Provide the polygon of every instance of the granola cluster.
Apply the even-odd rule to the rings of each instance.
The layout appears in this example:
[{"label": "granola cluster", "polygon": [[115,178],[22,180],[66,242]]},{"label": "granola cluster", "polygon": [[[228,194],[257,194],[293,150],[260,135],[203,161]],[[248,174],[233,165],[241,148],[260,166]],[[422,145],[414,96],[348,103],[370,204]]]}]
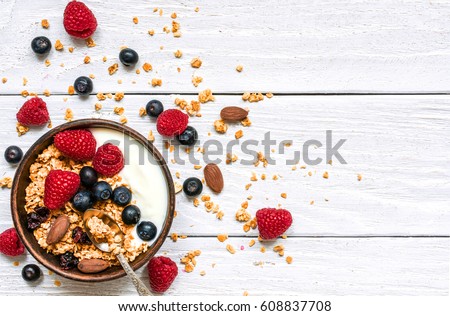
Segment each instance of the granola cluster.
[{"label": "granola cluster", "polygon": [[[55,255],[61,255],[67,252],[71,252],[79,259],[102,259],[108,261],[112,265],[120,265],[114,254],[120,250],[129,262],[135,261],[136,257],[148,249],[148,243],[136,242],[132,234],[133,227],[123,223],[121,216],[122,211],[124,207],[106,201],[104,202],[95,202],[93,208],[102,210],[117,222],[123,234],[123,243],[121,248],[109,253],[101,251],[91,244],[76,243],[73,238],[72,233],[78,226],[84,230],[82,214],[75,209],[70,202],[66,203],[64,209],[55,210],[51,211],[50,218],[34,230],[34,235],[40,246]],[[57,169],[79,173],[82,167],[91,163],[80,163],[66,157],[52,144],[43,151],[37,158],[30,168],[30,178],[31,182],[26,189],[26,200],[25,209],[28,214],[34,212],[37,207],[44,207],[44,186],[45,180],[50,170]],[[70,225],[68,230],[64,237],[57,243],[50,245],[46,243],[47,236],[52,224],[58,216],[63,214],[67,215],[70,221]],[[94,234],[94,238],[105,238],[108,243],[114,241],[115,237],[110,235],[105,227],[98,222],[99,218],[92,218],[92,222],[87,223]],[[124,184],[119,174],[113,177],[109,178],[101,176],[100,179],[109,183],[113,189]]]}]

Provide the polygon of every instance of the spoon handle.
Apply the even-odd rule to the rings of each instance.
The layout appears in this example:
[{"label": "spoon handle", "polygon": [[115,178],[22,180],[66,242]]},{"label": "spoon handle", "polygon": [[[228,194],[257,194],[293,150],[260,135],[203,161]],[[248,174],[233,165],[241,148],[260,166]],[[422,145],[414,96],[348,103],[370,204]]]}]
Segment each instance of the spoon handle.
[{"label": "spoon handle", "polygon": [[117,258],[125,271],[127,275],[130,279],[135,287],[137,291],[140,296],[151,296],[153,295],[145,285],[138,277],[131,267],[128,262],[123,255],[124,254],[118,253]]}]

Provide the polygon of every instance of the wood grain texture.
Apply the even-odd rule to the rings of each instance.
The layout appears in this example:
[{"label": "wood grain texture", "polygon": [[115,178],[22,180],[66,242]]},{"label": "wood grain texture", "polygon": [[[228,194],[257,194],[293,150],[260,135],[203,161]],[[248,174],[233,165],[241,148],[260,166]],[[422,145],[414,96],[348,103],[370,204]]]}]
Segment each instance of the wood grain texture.
[{"label": "wood grain texture", "polygon": [[[450,96],[420,96],[311,97],[276,97],[256,104],[245,103],[237,96],[218,96],[216,102],[203,105],[201,118],[190,118],[190,124],[199,130],[201,146],[213,141],[222,146],[233,140],[235,131],[242,129],[245,135],[239,141],[257,140],[261,142],[265,133],[271,131],[271,137],[277,141],[290,140],[293,145],[284,149],[286,154],[281,154],[278,146],[271,146],[277,151],[271,154],[277,165],[261,166],[243,165],[242,161],[254,159],[236,146],[232,150],[240,159],[232,165],[220,164],[224,176],[225,186],[221,194],[215,195],[206,187],[204,194],[210,194],[213,202],[218,203],[225,214],[221,222],[214,214],[206,212],[202,204],[197,208],[181,193],[177,195],[177,215],[171,230],[180,234],[211,236],[221,232],[237,236],[244,235],[242,224],[235,221],[235,213],[251,194],[248,210],[253,216],[259,208],[280,205],[292,211],[295,222],[287,234],[299,236],[336,235],[347,236],[384,235],[450,235],[450,216],[448,209],[448,193],[450,189],[448,160],[450,149],[448,137],[450,130]],[[150,98],[158,98],[170,109],[176,96],[127,96],[120,102],[107,100],[99,114],[93,110],[96,97],[84,99],[72,95],[65,103],[62,96],[45,97],[54,126],[63,123],[65,108],[72,108],[75,118],[101,117],[119,120],[112,110],[115,105],[124,107],[129,126],[146,135],[152,129],[156,138],[155,145],[167,158],[171,174],[180,173],[180,183],[189,176],[203,177],[203,170],[194,170],[194,163],[182,148],[179,154],[185,165],[171,163],[176,151],[171,153],[164,149],[163,140],[156,132],[155,123],[148,118],[138,116],[139,107],[145,105]],[[331,166],[325,163],[300,169],[305,163],[301,161],[294,172],[286,163],[306,140],[315,139],[325,144],[325,130],[333,130],[333,145],[340,139],[347,139],[340,151],[348,164],[340,164],[336,159]],[[0,106],[6,119],[0,127],[0,147],[2,151],[10,144],[19,144],[25,150],[48,128],[36,129],[18,139],[15,133],[15,113],[25,99],[21,97],[0,97]],[[232,104],[249,106],[252,127],[243,127],[238,124],[231,124],[226,135],[214,132],[213,121],[219,118],[220,108]],[[208,156],[194,151],[200,165],[205,166],[207,162],[219,158],[223,161],[226,153],[213,156],[216,146],[208,146]],[[9,210],[9,189],[0,191],[0,209]],[[1,158],[0,175],[12,176],[15,170]],[[6,228],[11,222],[9,212],[1,212],[0,225]],[[324,157],[325,147],[310,150],[310,157]],[[262,151],[264,147],[260,144],[248,148]],[[276,119],[276,113],[283,113],[282,123]],[[253,171],[259,179],[255,182],[250,181]],[[250,190],[244,190],[247,183],[252,183]],[[322,177],[325,171],[329,174],[328,180]],[[245,235],[257,235],[257,231],[251,231]],[[357,174],[362,174],[362,181],[357,180]],[[280,193],[287,193],[287,198],[283,199]],[[277,181],[272,180],[273,175],[280,177]],[[267,179],[261,180],[263,173]]]},{"label": "wood grain texture", "polygon": [[[285,257],[279,257],[271,248],[277,243],[265,243],[268,252],[261,253],[258,241],[252,248],[248,247],[249,238],[231,238],[221,244],[216,238],[189,238],[173,243],[168,239],[160,253],[168,256],[179,264],[179,276],[165,295],[242,295],[245,290],[251,295],[298,295],[305,294],[338,295],[348,294],[357,295],[448,295],[449,265],[449,240],[441,238],[337,238],[290,238],[280,241],[285,247],[285,256],[293,256],[293,262],[289,266],[285,261]],[[0,295],[10,295],[12,287],[16,295],[30,294],[41,295],[137,295],[133,286],[127,278],[93,285],[62,279],[54,274],[49,276],[46,269],[40,283],[31,286],[21,279],[20,270],[27,263],[35,261],[29,256],[21,256],[18,260],[21,264],[17,267],[13,267],[13,260],[0,255]],[[178,260],[188,252],[199,248],[203,252],[197,258],[197,266],[192,273],[184,273]],[[144,282],[148,282],[147,271],[143,268],[136,272]],[[228,243],[236,248],[236,254],[232,255],[225,248]],[[54,285],[55,280],[62,282],[60,288]],[[205,276],[200,275],[201,270],[206,272]],[[239,250],[242,244],[245,250]]]},{"label": "wood grain texture", "polygon": [[[201,0],[193,2],[167,1],[133,1],[132,6],[121,0],[91,0],[86,2],[97,15],[99,27],[94,36],[97,47],[87,48],[83,41],[70,39],[62,27],[62,14],[66,1],[3,0],[1,10],[0,37],[5,45],[0,46],[0,75],[9,79],[7,84],[0,84],[0,93],[20,93],[23,75],[29,79],[28,89],[41,93],[46,87],[55,93],[65,93],[76,77],[93,73],[96,77],[96,91],[157,92],[194,92],[206,87],[223,92],[240,92],[248,90],[296,93],[303,92],[449,92],[450,80],[445,74],[450,71],[450,53],[448,49],[450,4],[444,1],[328,1],[286,0],[281,6],[277,0],[249,1],[230,0],[226,2]],[[123,45],[137,49],[142,62],[151,62],[154,71],[136,76],[133,71],[121,68],[114,76],[109,76],[106,68],[118,60],[119,48]],[[48,57],[52,64],[47,68],[30,50],[31,38],[44,34],[54,42],[59,38],[65,47],[63,53],[53,50]],[[166,26],[171,27],[171,12],[177,12],[183,36],[177,39],[161,30]],[[203,60],[203,66],[196,71],[188,65],[191,59],[198,56]],[[162,78],[163,87],[153,88],[147,82],[154,77]],[[205,78],[198,88],[194,88],[190,80],[194,74]],[[40,22],[45,17],[51,22],[48,30],[41,29]],[[185,54],[177,60],[172,53],[179,48]],[[243,73],[236,73],[235,68],[239,63],[245,67]],[[82,61],[87,54],[91,57],[91,63],[86,65]],[[154,7],[163,9],[163,16],[153,12]],[[156,30],[153,38],[146,33],[149,29]],[[136,15],[140,24],[134,25],[131,19]],[[67,50],[70,45],[76,48],[72,55]],[[108,61],[103,64],[102,57],[107,55]],[[118,79],[124,80],[122,85],[117,84]],[[199,12],[193,11],[196,6],[200,8]],[[176,67],[181,67],[181,73],[177,72]]]}]

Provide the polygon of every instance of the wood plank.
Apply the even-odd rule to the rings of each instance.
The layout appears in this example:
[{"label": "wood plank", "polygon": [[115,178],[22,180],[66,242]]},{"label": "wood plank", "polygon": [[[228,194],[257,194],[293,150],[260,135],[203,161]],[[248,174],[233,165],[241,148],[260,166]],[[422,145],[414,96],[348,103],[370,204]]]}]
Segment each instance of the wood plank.
[{"label": "wood plank", "polygon": [[[168,256],[179,264],[179,276],[166,294],[171,295],[242,295],[245,290],[251,295],[296,295],[305,294],[340,295],[448,295],[449,273],[448,258],[450,254],[449,240],[445,238],[290,238],[281,242],[285,247],[285,256],[293,256],[293,263],[288,265],[284,258],[272,251],[273,243],[265,244],[267,252],[261,253],[258,241],[251,249],[247,245],[250,238],[231,238],[222,244],[214,238],[189,238],[173,243],[168,239],[159,255],[164,254]],[[46,269],[41,282],[35,285],[28,285],[20,276],[21,267],[35,261],[28,255],[19,257],[20,266],[13,267],[14,260],[0,255],[0,295],[137,295],[127,278],[95,285],[67,280],[55,275],[49,276]],[[203,252],[197,259],[197,266],[192,273],[184,273],[178,260],[189,251],[199,249]],[[224,249],[228,243],[233,245],[237,250],[236,254],[232,255]],[[146,270],[142,268],[138,273],[146,284],[148,279]],[[56,279],[63,284],[58,288],[54,284]],[[205,276],[200,275],[201,270],[206,272]],[[245,250],[239,250],[242,244]]]},{"label": "wood plank", "polygon": [[[22,77],[28,77],[29,83],[25,88],[37,92],[47,89],[55,93],[66,93],[69,85],[80,75],[95,74],[95,91],[157,92],[195,92],[208,87],[217,92],[267,91],[288,93],[371,92],[448,92],[450,78],[446,75],[450,70],[450,53],[448,49],[450,4],[446,2],[402,1],[323,1],[319,2],[288,0],[281,5],[276,0],[248,1],[231,0],[226,3],[204,0],[188,3],[171,0],[146,2],[142,1],[127,5],[119,0],[87,1],[99,21],[99,28],[94,37],[97,47],[87,48],[83,41],[72,40],[65,32],[61,23],[65,2],[3,0],[1,9],[0,34],[3,44],[0,48],[0,76],[8,78],[8,83],[0,85],[0,94],[17,93],[23,90]],[[153,65],[154,71],[136,76],[133,71],[121,68],[114,76],[108,76],[107,67],[118,61],[119,48],[124,45],[137,49],[141,57],[141,64],[146,61]],[[65,46],[64,52],[52,51],[48,58],[52,64],[47,68],[30,50],[31,38],[44,34],[54,42],[59,38]],[[177,12],[181,26],[182,38],[176,38],[161,31],[164,26],[171,26],[171,12]],[[203,66],[198,70],[191,69],[189,61],[198,55],[203,61]],[[191,83],[192,75],[201,75],[205,80],[197,89]],[[163,79],[163,87],[153,88],[147,82],[155,77]],[[41,29],[40,22],[42,18],[47,18],[52,26],[47,30]],[[175,59],[172,53],[179,48],[184,54],[181,59]],[[152,11],[155,6],[165,11],[162,17]],[[243,73],[236,73],[235,68],[239,63],[245,67]],[[82,61],[87,54],[91,57],[91,63],[86,65]],[[153,28],[156,33],[152,38],[146,33]],[[139,24],[135,25],[132,21],[133,16],[139,17]],[[67,50],[70,45],[76,48],[72,54]],[[103,64],[102,57],[107,55],[108,61]],[[117,79],[122,79],[124,84],[117,84]],[[200,8],[199,12],[193,11],[196,6]],[[177,72],[176,67],[181,67],[181,73]]]},{"label": "wood plank", "polygon": [[[177,195],[177,216],[174,221],[172,231],[181,234],[207,236],[225,233],[235,236],[245,235],[242,224],[235,221],[235,213],[250,194],[253,198],[249,202],[248,210],[253,216],[258,208],[282,206],[292,211],[295,222],[287,234],[299,236],[334,235],[344,236],[387,235],[450,235],[450,214],[448,210],[448,200],[450,169],[448,165],[450,124],[450,96],[307,96],[277,97],[258,103],[245,103],[237,96],[217,96],[216,102],[202,105],[202,118],[192,117],[189,123],[198,129],[202,147],[206,141],[215,141],[224,146],[234,139],[235,132],[240,129],[245,133],[240,142],[251,140],[261,141],[268,130],[275,141],[292,140],[293,145],[280,154],[277,146],[273,157],[278,164],[265,167],[241,164],[242,160],[252,158],[239,148],[233,149],[239,160],[232,165],[220,164],[225,178],[225,190],[219,195],[215,195],[206,187],[203,193],[212,195],[212,201],[219,204],[225,215],[220,222],[212,213],[207,213],[202,205],[197,208],[182,194]],[[151,129],[156,133],[155,123],[138,116],[138,109],[152,98],[159,98],[169,109],[177,95],[163,96],[127,95],[120,103],[110,100],[106,101],[100,114],[94,111],[95,98],[82,99],[73,95],[65,103],[62,96],[45,97],[54,126],[63,123],[64,109],[72,108],[75,119],[97,117],[119,120],[112,112],[113,106],[123,106],[130,125],[146,136]],[[333,130],[333,145],[340,139],[347,139],[340,152],[348,163],[344,165],[333,159],[333,166],[323,163],[301,169],[302,161],[294,172],[285,160],[294,156],[294,151],[301,150],[305,141],[315,139],[325,143],[325,130]],[[26,149],[45,132],[46,128],[31,131],[19,139],[15,133],[15,113],[25,99],[17,96],[0,97],[3,119],[0,128],[0,147],[2,152],[8,145],[17,144]],[[251,128],[231,124],[226,135],[219,135],[214,131],[213,124],[223,106],[232,104],[250,107]],[[190,176],[203,177],[203,171],[194,169],[188,160],[185,165],[171,163],[174,153],[168,153],[169,167],[173,174],[180,172],[180,182]],[[9,190],[3,189],[0,194],[0,222],[2,229],[11,225],[9,210]],[[15,170],[0,158],[0,176],[12,176]],[[311,157],[324,157],[324,147],[311,150]],[[161,150],[164,148],[161,137],[157,134],[155,145]],[[180,157],[187,161],[189,156],[181,149]],[[254,171],[259,180],[255,182],[249,181]],[[264,150],[261,144],[250,149]],[[250,231],[247,235],[256,236],[258,231]],[[249,190],[244,190],[247,183],[253,184]],[[330,175],[328,179],[322,178],[325,171]],[[281,193],[287,193],[287,200],[280,197]],[[276,181],[272,180],[273,174],[281,178]],[[357,180],[357,174],[362,174],[362,181]],[[266,174],[267,180],[261,180],[262,174]],[[206,158],[197,153],[196,158]],[[208,152],[216,150],[213,145]],[[226,159],[224,153],[219,158]]]}]

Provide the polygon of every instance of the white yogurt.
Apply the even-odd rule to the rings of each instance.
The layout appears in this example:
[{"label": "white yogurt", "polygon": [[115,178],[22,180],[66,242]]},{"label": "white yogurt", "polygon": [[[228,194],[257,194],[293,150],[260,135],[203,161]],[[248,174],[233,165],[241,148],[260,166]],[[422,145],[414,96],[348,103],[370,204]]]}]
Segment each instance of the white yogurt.
[{"label": "white yogurt", "polygon": [[[132,199],[141,210],[141,221],[150,221],[156,225],[157,229],[157,234],[155,238],[147,242],[151,246],[158,238],[163,227],[167,211],[168,203],[168,193],[167,184],[162,169],[147,149],[141,144],[135,140],[121,132],[105,128],[90,128],[97,142],[97,148],[105,143],[110,142],[118,146],[124,155],[125,159],[125,166],[119,174],[122,178],[123,182],[129,185],[132,190]],[[137,244],[144,242],[138,236],[136,230],[137,224],[133,230],[134,242]],[[128,152],[124,149],[126,144]]]}]

